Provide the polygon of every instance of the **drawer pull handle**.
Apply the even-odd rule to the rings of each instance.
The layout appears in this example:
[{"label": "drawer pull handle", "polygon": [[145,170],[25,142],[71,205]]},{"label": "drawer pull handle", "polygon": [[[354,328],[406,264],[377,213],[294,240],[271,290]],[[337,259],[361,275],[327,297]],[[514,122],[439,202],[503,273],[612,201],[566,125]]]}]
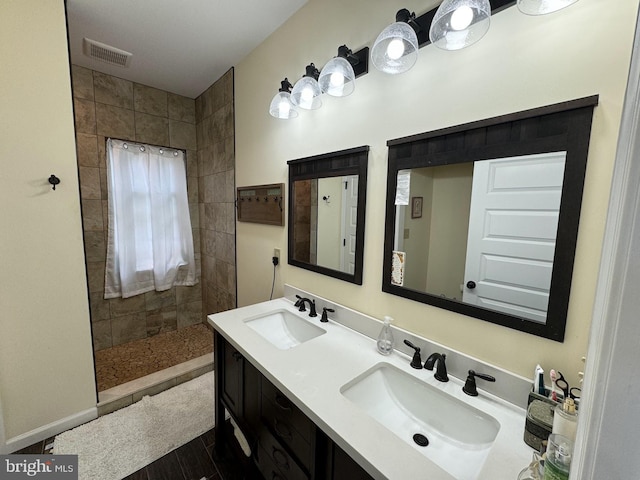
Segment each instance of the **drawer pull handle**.
[{"label": "drawer pull handle", "polygon": [[276,447],[274,447],[276,446],[272,447],[272,455],[275,462],[278,466],[287,470],[291,469],[290,468],[290,467],[286,454]]},{"label": "drawer pull handle", "polygon": [[276,432],[280,437],[288,439],[292,439],[292,434],[289,428],[285,423],[279,422],[277,418],[275,419],[274,420],[274,428]]},{"label": "drawer pull handle", "polygon": [[240,353],[236,351],[232,353],[233,358],[237,361],[241,360],[243,358],[241,353]]},{"label": "drawer pull handle", "polygon": [[290,411],[291,407],[289,402],[286,398],[279,394],[276,394],[275,398],[275,402],[277,406],[281,409],[286,411]]}]

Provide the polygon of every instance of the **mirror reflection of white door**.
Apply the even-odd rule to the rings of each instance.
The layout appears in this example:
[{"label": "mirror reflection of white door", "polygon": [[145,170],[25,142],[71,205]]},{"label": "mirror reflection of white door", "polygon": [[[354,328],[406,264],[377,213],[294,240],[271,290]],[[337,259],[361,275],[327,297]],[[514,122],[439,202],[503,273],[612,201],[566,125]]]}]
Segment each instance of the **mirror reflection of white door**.
[{"label": "mirror reflection of white door", "polygon": [[358,175],[346,176],[342,178],[343,183],[342,216],[342,250],[340,270],[353,275],[355,271],[357,215],[358,191]]},{"label": "mirror reflection of white door", "polygon": [[566,152],[558,152],[475,162],[474,168],[463,295],[464,302],[545,323],[549,294],[564,170]]}]

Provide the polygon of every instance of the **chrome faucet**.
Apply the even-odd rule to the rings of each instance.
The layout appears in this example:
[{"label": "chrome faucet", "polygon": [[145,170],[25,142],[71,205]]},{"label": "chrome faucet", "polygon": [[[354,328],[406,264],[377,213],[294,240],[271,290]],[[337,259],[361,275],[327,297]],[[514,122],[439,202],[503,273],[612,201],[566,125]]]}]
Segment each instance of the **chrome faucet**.
[{"label": "chrome faucet", "polygon": [[446,360],[446,354],[434,353],[427,358],[423,367],[428,370],[433,370],[434,366],[437,362],[436,372],[434,376],[438,381],[443,382],[449,382],[445,360]]},{"label": "chrome faucet", "polygon": [[309,298],[297,297],[300,299],[293,305],[299,307],[299,311],[301,312],[305,312],[306,311],[305,304],[307,302],[309,303],[309,307],[310,311],[309,316],[311,317],[315,317],[317,316],[315,300],[307,299]]}]

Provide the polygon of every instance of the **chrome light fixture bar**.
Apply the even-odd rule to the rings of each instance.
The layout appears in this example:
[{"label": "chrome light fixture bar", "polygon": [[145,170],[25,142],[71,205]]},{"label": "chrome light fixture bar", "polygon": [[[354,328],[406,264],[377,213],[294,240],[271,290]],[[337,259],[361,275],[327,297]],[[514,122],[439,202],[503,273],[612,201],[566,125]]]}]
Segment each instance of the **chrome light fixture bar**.
[{"label": "chrome light fixture bar", "polygon": [[345,45],[338,48],[338,56],[330,60],[323,68],[319,76],[318,81],[321,90],[329,95],[337,97],[342,97],[350,95],[355,89],[355,78],[368,72],[368,46],[355,53]]},{"label": "chrome light fixture bar", "polygon": [[579,0],[517,0],[518,9],[523,13],[529,15],[542,15],[552,13],[571,5],[577,2]]},{"label": "chrome light fixture bar", "polygon": [[272,99],[269,110],[270,115],[276,118],[283,119],[290,119],[298,116],[298,112],[293,107],[290,100],[290,94],[292,87],[292,85],[286,77],[281,83],[281,87],[276,95]]}]

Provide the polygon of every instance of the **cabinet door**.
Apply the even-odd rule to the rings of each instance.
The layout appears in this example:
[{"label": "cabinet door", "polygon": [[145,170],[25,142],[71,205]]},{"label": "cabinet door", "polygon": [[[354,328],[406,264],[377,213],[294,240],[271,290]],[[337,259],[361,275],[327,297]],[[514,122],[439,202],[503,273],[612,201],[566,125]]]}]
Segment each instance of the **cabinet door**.
[{"label": "cabinet door", "polygon": [[356,462],[345,452],[333,442],[329,440],[330,466],[328,470],[327,480],[373,480],[373,478]]},{"label": "cabinet door", "polygon": [[250,362],[245,359],[244,364],[243,393],[243,419],[247,427],[246,435],[256,436],[262,427],[261,420],[261,383],[262,375]]},{"label": "cabinet door", "polygon": [[222,385],[222,398],[226,406],[237,420],[243,416],[242,402],[243,388],[243,365],[244,361],[243,357],[232,345],[225,341],[219,342],[224,351],[223,356]]}]

